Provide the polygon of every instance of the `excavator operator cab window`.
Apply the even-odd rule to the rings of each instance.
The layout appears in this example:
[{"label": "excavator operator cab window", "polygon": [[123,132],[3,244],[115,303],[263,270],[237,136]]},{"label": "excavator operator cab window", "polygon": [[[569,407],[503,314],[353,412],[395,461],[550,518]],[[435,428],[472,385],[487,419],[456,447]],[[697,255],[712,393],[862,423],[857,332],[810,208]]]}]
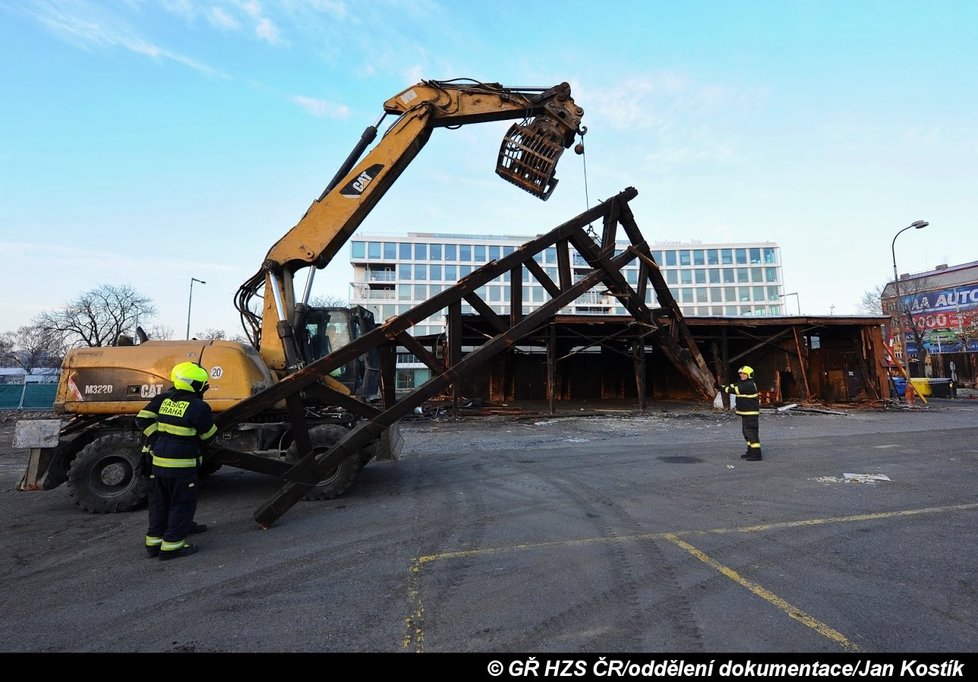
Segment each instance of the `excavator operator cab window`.
[{"label": "excavator operator cab window", "polygon": [[[351,339],[350,318],[348,311],[340,309],[334,309],[310,308],[305,324],[305,344],[308,355],[307,361],[311,362],[323,357],[350,343]],[[352,379],[351,374],[354,370],[350,362],[330,373],[333,377],[345,382]]]}]

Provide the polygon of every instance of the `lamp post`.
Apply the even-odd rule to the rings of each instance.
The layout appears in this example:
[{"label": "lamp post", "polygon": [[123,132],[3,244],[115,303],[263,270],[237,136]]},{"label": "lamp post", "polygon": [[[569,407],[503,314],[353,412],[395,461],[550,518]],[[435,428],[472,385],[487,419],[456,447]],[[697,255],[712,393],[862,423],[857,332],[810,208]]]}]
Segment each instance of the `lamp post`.
[{"label": "lamp post", "polygon": [[929,225],[928,221],[918,220],[899,230],[895,235],[891,243],[891,251],[896,301],[897,323],[897,332],[900,338],[900,347],[901,353],[905,350],[904,346],[903,329],[903,312],[902,299],[899,287],[899,279],[895,255],[895,243],[897,238],[904,232],[910,229],[921,229]]},{"label": "lamp post", "polygon": [[796,301],[798,313],[799,317],[801,315],[800,310],[800,298],[798,292],[789,292],[791,293],[779,294],[779,298],[785,298],[791,296],[796,296]]},{"label": "lamp post", "polygon": [[190,284],[190,291],[188,303],[187,325],[186,332],[186,339],[189,340],[190,336],[191,313],[192,305],[192,299],[193,285],[195,281],[201,284],[206,284],[206,282],[202,280],[192,277]]}]

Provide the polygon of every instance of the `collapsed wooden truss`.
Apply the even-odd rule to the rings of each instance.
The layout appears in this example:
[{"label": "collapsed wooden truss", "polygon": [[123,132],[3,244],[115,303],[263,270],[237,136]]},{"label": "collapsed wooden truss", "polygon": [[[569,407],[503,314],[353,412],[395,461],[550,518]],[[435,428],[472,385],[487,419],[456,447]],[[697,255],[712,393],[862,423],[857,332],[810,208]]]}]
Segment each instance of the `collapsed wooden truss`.
[{"label": "collapsed wooden truss", "polygon": [[[547,324],[559,311],[599,284],[607,288],[640,327],[634,346],[636,362],[641,361],[647,341],[664,354],[704,399],[712,399],[717,389],[715,379],[702,356],[627,204],[638,195],[633,187],[526,243],[510,254],[486,264],[432,298],[391,319],[351,343],[293,373],[274,385],[216,416],[219,429],[228,429],[284,400],[287,406],[298,453],[298,462],[279,462],[226,449],[220,453],[221,462],[282,477],[284,486],[254,513],[256,522],[267,529],[344,459],[355,455],[404,416],[453,385],[472,370]],[[328,388],[321,379],[337,368],[373,349],[381,356],[382,407],[372,406]],[[313,452],[302,397],[309,392],[360,417],[358,423],[328,451]],[[431,369],[431,379],[395,401],[393,376],[396,346],[406,348]],[[408,333],[409,328],[447,309],[447,346],[444,358],[439,358]],[[463,352],[461,326],[463,300],[469,304],[496,332],[481,345]],[[508,320],[491,309],[476,292],[490,281],[509,275],[511,285]],[[524,267],[543,286],[551,299],[524,315],[522,289]],[[554,282],[536,261],[538,253],[555,246],[558,259],[558,282]],[[633,289],[622,272],[624,265],[639,259],[639,281]],[[584,275],[571,269],[572,248],[591,269]],[[600,219],[602,226],[600,241],[590,235],[587,226]],[[650,283],[660,306],[652,310],[645,302]],[[630,245],[617,251],[618,227],[622,229]]]}]

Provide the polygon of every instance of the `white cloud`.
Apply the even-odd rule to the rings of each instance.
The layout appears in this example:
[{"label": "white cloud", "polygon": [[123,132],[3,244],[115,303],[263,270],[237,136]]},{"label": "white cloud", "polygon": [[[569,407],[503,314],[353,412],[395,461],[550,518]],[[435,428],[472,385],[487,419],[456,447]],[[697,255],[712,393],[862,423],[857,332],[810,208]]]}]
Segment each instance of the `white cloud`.
[{"label": "white cloud", "polygon": [[334,118],[346,118],[349,114],[349,110],[347,106],[334,104],[321,99],[296,95],[291,98],[291,101],[316,116]]},{"label": "white cloud", "polygon": [[278,29],[274,23],[267,17],[261,17],[255,29],[256,36],[272,45],[277,45],[282,43]]},{"label": "white cloud", "polygon": [[207,15],[210,23],[217,28],[231,30],[238,30],[240,27],[240,22],[235,18],[226,12],[223,8],[215,6],[211,8]]},{"label": "white cloud", "polygon": [[159,60],[166,60],[186,66],[212,78],[228,78],[225,74],[209,66],[182,54],[172,52],[144,38],[125,21],[99,6],[83,2],[64,3],[55,1],[31,6],[28,11],[38,22],[64,41],[82,49],[101,48],[119,48]]}]

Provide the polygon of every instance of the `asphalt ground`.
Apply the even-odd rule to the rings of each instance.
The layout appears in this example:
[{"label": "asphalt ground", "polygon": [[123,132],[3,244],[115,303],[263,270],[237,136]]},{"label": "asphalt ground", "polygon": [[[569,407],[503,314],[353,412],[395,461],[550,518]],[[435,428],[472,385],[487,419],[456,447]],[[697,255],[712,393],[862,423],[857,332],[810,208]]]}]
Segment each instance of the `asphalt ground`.
[{"label": "asphalt ground", "polygon": [[764,411],[760,419],[764,461],[745,462],[738,418],[700,405],[653,405],[645,415],[623,413],[415,420],[402,424],[406,447],[398,464],[368,464],[354,489],[336,501],[300,502],[267,531],[259,528],[251,516],[279,487],[277,480],[226,467],[202,483],[198,520],[210,524],[197,555],[165,563],[143,557],[144,512],[92,516],[73,508],[63,488],[41,493],[15,492],[27,452],[11,448],[11,422],[0,428],[0,586],[0,652],[622,652],[701,653],[974,652],[978,641],[978,585],[975,568],[978,543],[978,400],[932,400],[925,409],[833,410],[836,414]]}]

